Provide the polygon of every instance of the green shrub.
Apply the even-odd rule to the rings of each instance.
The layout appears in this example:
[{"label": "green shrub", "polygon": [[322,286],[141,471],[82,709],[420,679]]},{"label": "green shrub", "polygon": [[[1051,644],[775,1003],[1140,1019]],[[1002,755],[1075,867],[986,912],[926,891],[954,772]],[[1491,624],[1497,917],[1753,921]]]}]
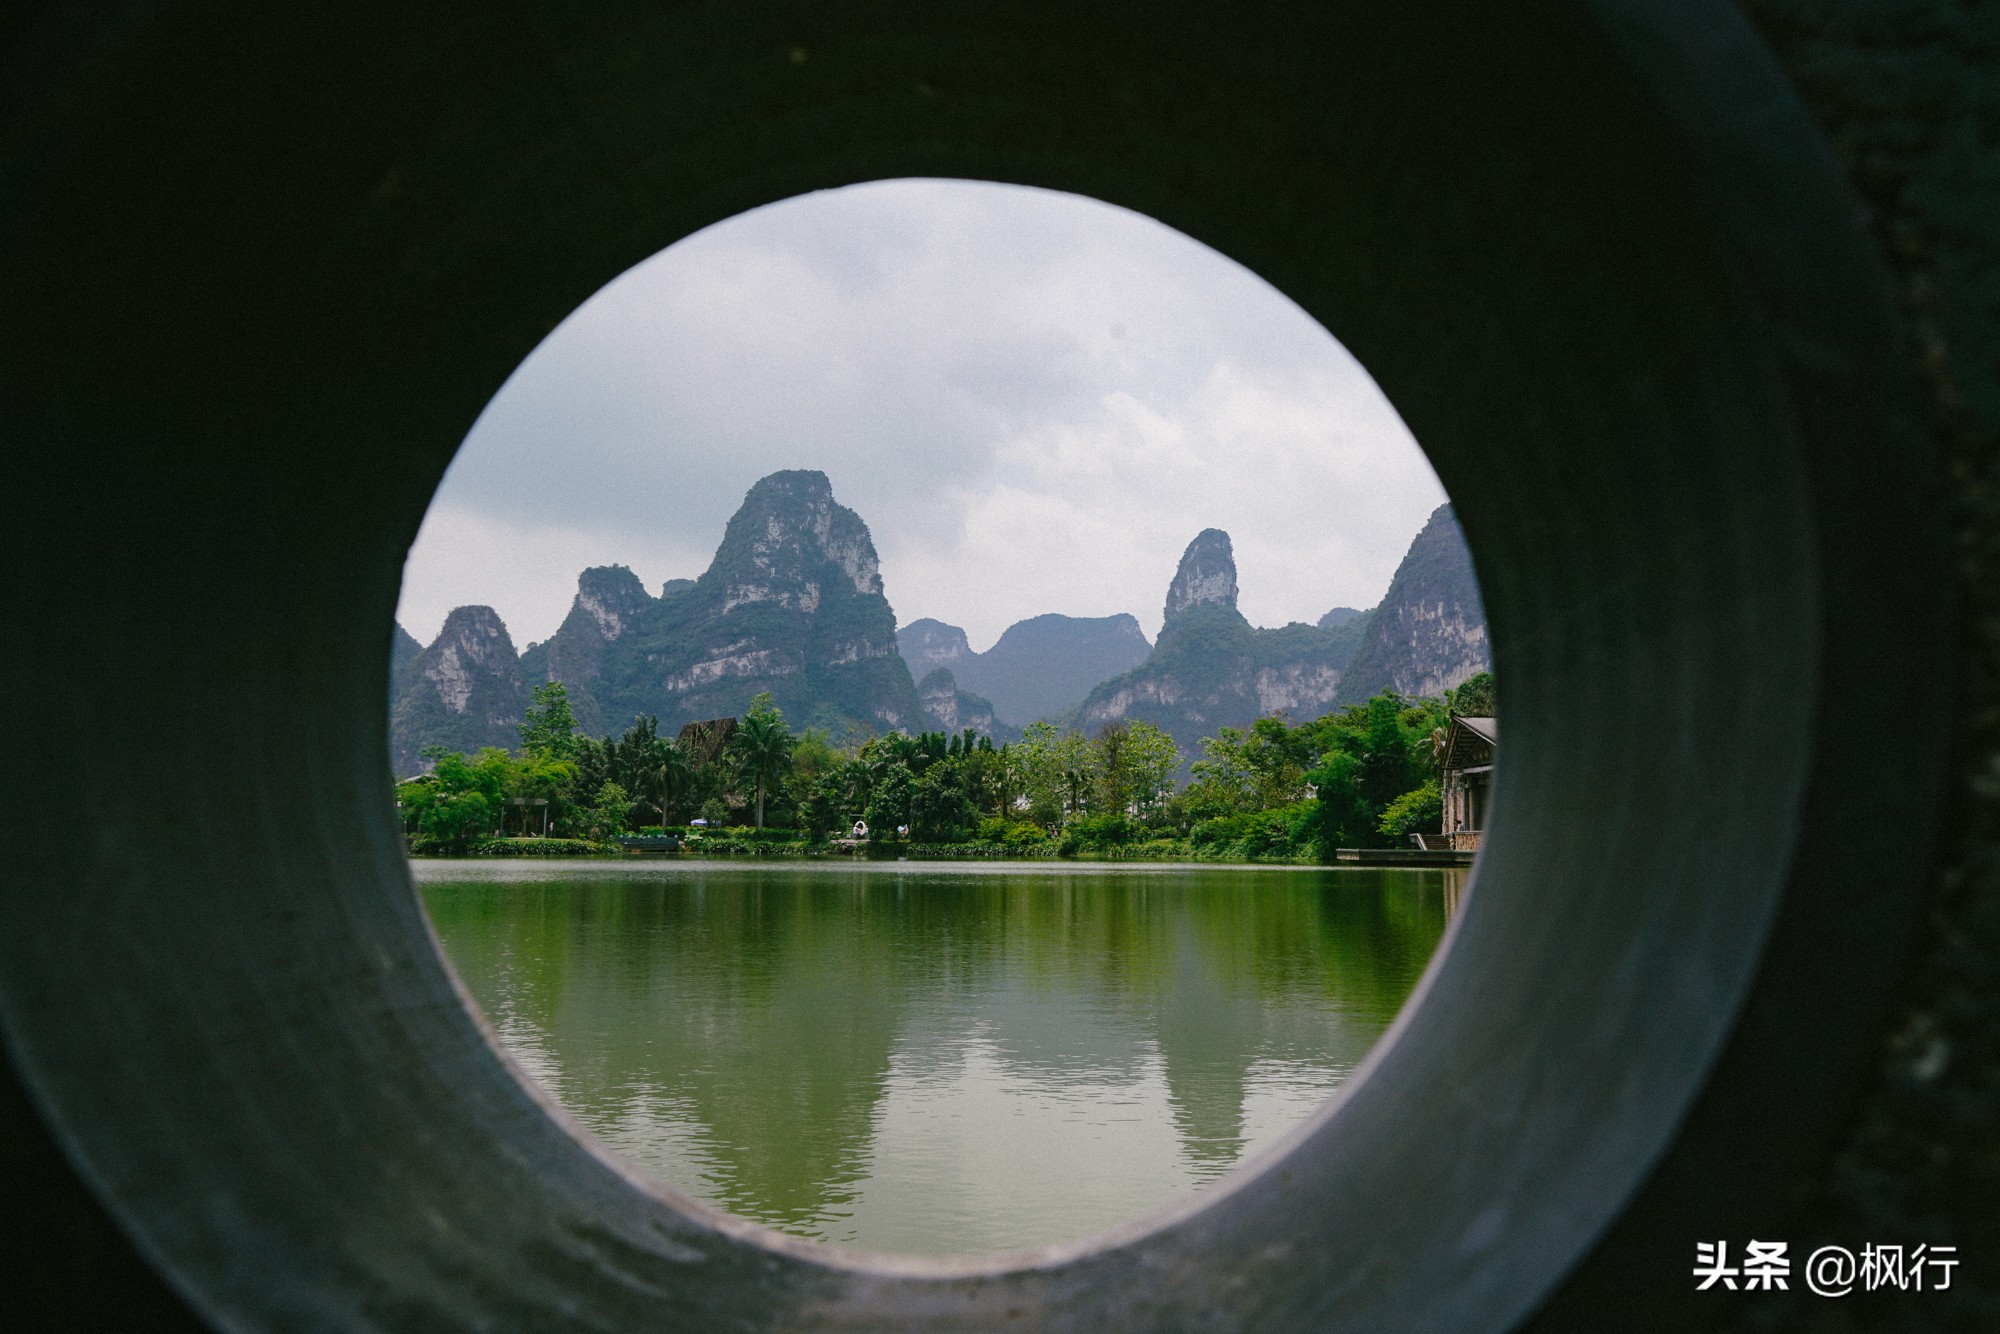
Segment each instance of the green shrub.
[{"label": "green shrub", "polygon": [[1289,831],[1283,823],[1267,818],[1272,812],[1259,812],[1258,817],[1244,831],[1238,845],[1243,855],[1250,858],[1284,855],[1290,851]]},{"label": "green shrub", "polygon": [[1224,816],[1202,821],[1194,826],[1190,834],[1190,843],[1199,848],[1212,848],[1219,845],[1239,843],[1257,817],[1256,813]]},{"label": "green shrub", "polygon": [[690,853],[702,856],[784,856],[803,855],[809,845],[798,830],[757,830],[745,826],[721,831],[705,832],[699,829],[690,829],[684,840],[684,848]]},{"label": "green shrub", "polygon": [[1187,859],[1191,853],[1189,846],[1181,840],[1170,838],[1157,838],[1107,845],[1089,854],[1113,861],[1171,861]]},{"label": "green shrub", "polygon": [[1434,779],[1395,798],[1383,811],[1378,826],[1381,833],[1398,844],[1408,843],[1411,833],[1436,833],[1442,826],[1442,801],[1439,783]]},{"label": "green shrub", "polygon": [[914,843],[902,846],[902,854],[914,859],[1000,859],[1020,856],[1019,849],[998,842],[983,841],[937,844],[924,844]]},{"label": "green shrub", "polygon": [[1247,858],[1293,858],[1314,852],[1319,826],[1319,808],[1316,802],[1306,801],[1259,811],[1214,818],[1195,824],[1188,839],[1193,849],[1211,856],[1226,857],[1231,855]]},{"label": "green shrub", "polygon": [[466,851],[474,856],[517,857],[554,857],[599,855],[614,850],[605,845],[582,839],[550,838],[488,838],[473,842]]},{"label": "green shrub", "polygon": [[1106,815],[1085,817],[1071,821],[1065,829],[1066,838],[1072,838],[1081,846],[1098,848],[1121,845],[1131,841],[1134,832],[1130,821],[1123,815]]}]

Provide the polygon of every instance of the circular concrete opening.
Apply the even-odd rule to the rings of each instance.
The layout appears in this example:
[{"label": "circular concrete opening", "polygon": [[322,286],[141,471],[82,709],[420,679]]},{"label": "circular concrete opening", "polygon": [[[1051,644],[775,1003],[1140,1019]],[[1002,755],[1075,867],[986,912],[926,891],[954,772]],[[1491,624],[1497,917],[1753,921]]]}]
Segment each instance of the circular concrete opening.
[{"label": "circular concrete opening", "polygon": [[[1187,1199],[1311,1118],[1387,1027],[1434,952],[1470,860],[1446,867],[1438,829],[1479,827],[1484,765],[1444,804],[1431,758],[1451,689],[1491,664],[1476,579],[1436,475],[1380,390],[1333,336],[1254,274],[1153,220],[1071,194],[959,180],[902,180],[814,192],[720,222],[625,271],[570,314],[506,380],[452,461],[403,569],[389,752],[397,775],[418,775],[432,745],[466,755],[441,803],[433,774],[398,790],[418,888],[445,956],[518,1066],[633,1170],[741,1218],[865,1251],[988,1255],[1086,1237]],[[953,765],[980,823],[873,849],[805,844],[814,793],[839,834],[870,810],[869,738],[939,729],[989,733],[994,764]],[[1049,833],[1106,811],[1093,788],[1058,790],[1022,730],[1038,723],[1088,739],[1114,723],[1163,729],[1179,753],[1113,840],[1062,847]],[[770,796],[768,844],[720,831],[756,818],[723,757],[706,757],[670,806],[641,761],[707,718],[742,715],[769,690],[803,757]],[[1348,788],[1329,831],[1303,803],[1322,754],[1370,751],[1368,697],[1400,692],[1389,798]],[[821,565],[803,502],[750,501],[792,468],[822,475],[867,578]],[[1162,605],[1196,533],[1222,529],[1230,572],[1170,634]],[[521,759],[523,712],[553,679],[577,722],[554,780]],[[671,859],[578,860],[565,840],[658,830],[663,816],[690,842]],[[1430,779],[1429,853],[1377,836],[1379,809]],[[508,800],[481,829],[463,821],[484,783]],[[1364,845],[1374,865],[1284,867]],[[1253,722],[1269,718],[1289,744],[1240,746]],[[498,821],[529,841],[479,848]],[[1256,874],[1195,861],[1265,861]],[[616,783],[619,812],[591,798]]]},{"label": "circular concrete opening", "polygon": [[[971,19],[891,6],[861,16],[758,7],[719,25],[693,9],[609,6],[481,27],[409,8],[364,24],[334,15],[82,33],[38,19],[19,38],[4,274],[8,420],[27,451],[6,543],[10,686],[37,700],[5,796],[32,840],[14,868],[0,973],[16,1153],[66,1155],[51,1196],[68,1215],[99,1206],[185,1303],[213,1323],[251,1327],[725,1327],[1478,1329],[1510,1326],[1560,1288],[1551,1316],[1685,1268],[1685,1245],[1770,1217],[1838,1120],[1896,962],[1940,784],[1943,722],[1885,717],[1872,700],[1944,695],[1950,657],[1936,482],[1873,266],[1820,146],[1733,10],[1609,5],[1528,13],[1077,16],[1057,5]],[[1513,729],[1490,838],[1452,948],[1361,1081],[1280,1159],[1195,1208],[1087,1246],[977,1265],[882,1261],[797,1250],[654,1196],[574,1139],[492,1056],[424,936],[387,797],[382,640],[401,559],[436,480],[480,404],[541,334],[607,277],[702,224],[823,185],[922,173],[1074,189],[1151,214],[1256,269],[1349,343],[1410,423],[1454,497],[1482,574]],[[130,791],[157,799],[76,804],[64,794]],[[105,1286],[132,1281],[99,1234]]]}]

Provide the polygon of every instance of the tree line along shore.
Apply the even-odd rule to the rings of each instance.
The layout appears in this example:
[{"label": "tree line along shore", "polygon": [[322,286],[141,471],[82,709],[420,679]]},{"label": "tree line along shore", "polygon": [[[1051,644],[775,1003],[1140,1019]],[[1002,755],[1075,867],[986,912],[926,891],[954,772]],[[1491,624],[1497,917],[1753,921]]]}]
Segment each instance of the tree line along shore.
[{"label": "tree line along shore", "polygon": [[623,854],[631,837],[673,839],[690,855],[1052,858],[1309,863],[1332,862],[1335,849],[1407,847],[1414,832],[1437,833],[1442,816],[1438,748],[1452,716],[1493,714],[1493,674],[1482,672],[1438,698],[1414,699],[1389,691],[1303,723],[1272,715],[1201,738],[1191,765],[1169,734],[1144,721],[1119,721],[1088,735],[1043,721],[1005,745],[976,730],[832,738],[821,727],[795,732],[767,693],[758,695],[744,716],[662,737],[655,717],[638,717],[618,736],[593,737],[580,730],[563,683],[538,687],[519,729],[519,748],[485,747],[470,755],[427,747],[431,771],[396,785],[408,851],[415,856],[582,856]]}]

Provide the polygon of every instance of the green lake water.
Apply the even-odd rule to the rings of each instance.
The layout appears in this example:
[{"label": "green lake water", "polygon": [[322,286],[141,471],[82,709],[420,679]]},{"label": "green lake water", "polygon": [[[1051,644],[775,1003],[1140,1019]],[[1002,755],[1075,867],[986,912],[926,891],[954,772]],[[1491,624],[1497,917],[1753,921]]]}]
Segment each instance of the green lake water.
[{"label": "green lake water", "polygon": [[1198,1190],[1281,1137],[1322,1104],[1392,1021],[1438,943],[1463,881],[1463,871],[977,864],[505,863],[415,861],[413,872],[447,955],[514,1059],[604,1144],[683,1193],[791,1234],[876,1250],[939,1254],[1003,1250],[1072,1239],[1137,1219]]}]

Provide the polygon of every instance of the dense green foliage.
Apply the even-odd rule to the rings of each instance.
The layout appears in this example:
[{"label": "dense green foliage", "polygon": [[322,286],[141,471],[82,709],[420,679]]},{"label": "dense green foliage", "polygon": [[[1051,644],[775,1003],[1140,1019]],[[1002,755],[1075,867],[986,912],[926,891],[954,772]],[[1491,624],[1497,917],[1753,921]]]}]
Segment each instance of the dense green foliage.
[{"label": "dense green foliage", "polygon": [[[1407,822],[1423,801],[1419,793],[1438,791],[1433,769],[1434,736],[1449,722],[1444,701],[1412,701],[1387,693],[1297,726],[1277,717],[1260,718],[1248,729],[1223,728],[1201,742],[1205,757],[1193,764],[1193,780],[1175,800],[1192,844],[1205,849],[1234,845],[1244,855],[1329,859],[1335,848],[1404,846],[1418,825]],[[1385,812],[1397,811],[1396,821],[1385,823]]]},{"label": "dense green foliage", "polygon": [[566,686],[551,682],[534,691],[519,728],[522,753],[566,761],[574,755],[577,720],[569,701]]},{"label": "dense green foliage", "polygon": [[1451,712],[1462,716],[1489,717],[1496,714],[1496,703],[1494,677],[1491,672],[1481,672],[1471,677],[1449,693],[1447,699]]},{"label": "dense green foliage", "polygon": [[1203,738],[1184,787],[1174,781],[1184,757],[1169,735],[1145,721],[1119,721],[1091,736],[1039,722],[1008,746],[976,731],[896,733],[836,745],[821,728],[794,734],[773,697],[761,693],[719,750],[661,736],[654,717],[637,717],[619,737],[580,734],[562,684],[538,688],[521,726],[518,754],[487,746],[469,757],[435,748],[432,772],[399,786],[398,797],[413,850],[517,856],[544,831],[566,851],[591,851],[628,832],[677,833],[699,852],[783,855],[832,845],[948,856],[1094,855],[1121,858],[1326,860],[1336,848],[1405,846],[1411,833],[1436,830],[1442,810],[1434,756],[1453,712],[1492,712],[1493,677],[1481,673],[1441,700],[1410,700],[1388,693],[1304,723],[1271,716]]}]

